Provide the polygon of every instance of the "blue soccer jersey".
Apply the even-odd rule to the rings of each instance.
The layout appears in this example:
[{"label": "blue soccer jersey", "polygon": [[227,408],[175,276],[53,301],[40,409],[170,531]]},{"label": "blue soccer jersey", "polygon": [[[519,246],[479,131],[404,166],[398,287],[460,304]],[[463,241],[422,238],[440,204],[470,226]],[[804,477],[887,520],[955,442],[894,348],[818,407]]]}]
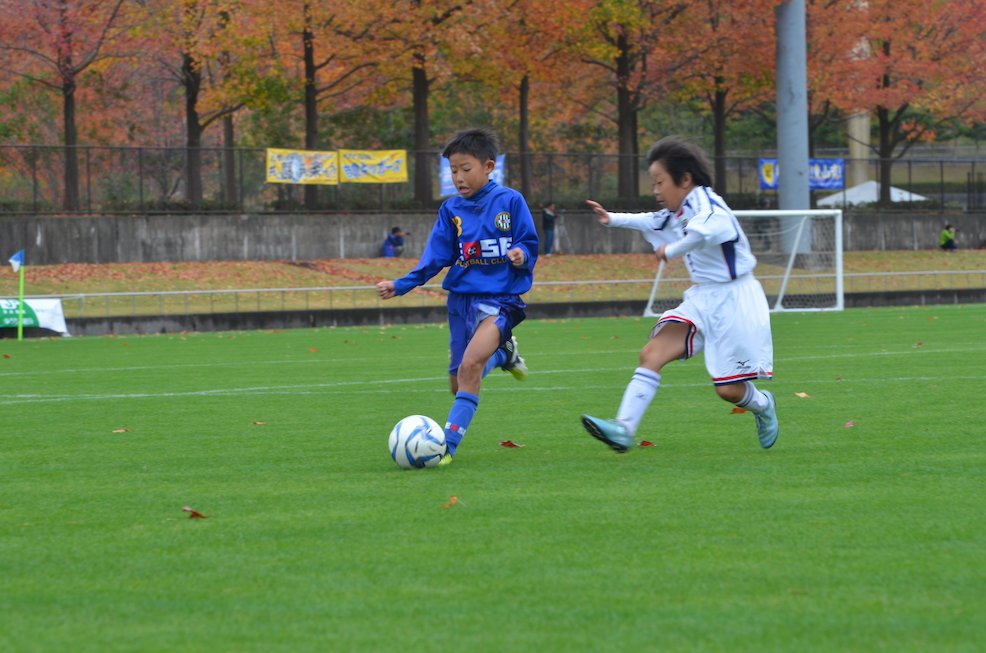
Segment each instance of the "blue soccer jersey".
[{"label": "blue soccer jersey", "polygon": [[[450,268],[442,284],[443,288],[454,293],[482,295],[522,294],[530,290],[539,247],[537,232],[529,209],[522,195],[514,190],[491,181],[472,197],[456,196],[448,199],[442,205],[426,246],[417,266],[407,274],[394,282],[396,294],[402,295],[425,283],[446,267]],[[512,266],[506,252],[516,247],[525,251],[525,264],[519,267]]]}]

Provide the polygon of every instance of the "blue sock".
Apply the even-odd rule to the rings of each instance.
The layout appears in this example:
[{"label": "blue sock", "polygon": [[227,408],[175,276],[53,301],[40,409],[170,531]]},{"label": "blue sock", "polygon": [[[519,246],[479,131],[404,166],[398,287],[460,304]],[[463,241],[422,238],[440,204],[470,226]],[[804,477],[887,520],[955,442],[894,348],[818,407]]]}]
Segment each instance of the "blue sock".
[{"label": "blue sock", "polygon": [[460,391],[456,395],[444,429],[446,440],[450,455],[454,455],[456,449],[464,436],[471,421],[478,407],[479,397],[466,392]]},{"label": "blue sock", "polygon": [[489,359],[483,371],[483,379],[491,371],[496,368],[501,367],[508,362],[508,353],[502,348],[498,348]]}]

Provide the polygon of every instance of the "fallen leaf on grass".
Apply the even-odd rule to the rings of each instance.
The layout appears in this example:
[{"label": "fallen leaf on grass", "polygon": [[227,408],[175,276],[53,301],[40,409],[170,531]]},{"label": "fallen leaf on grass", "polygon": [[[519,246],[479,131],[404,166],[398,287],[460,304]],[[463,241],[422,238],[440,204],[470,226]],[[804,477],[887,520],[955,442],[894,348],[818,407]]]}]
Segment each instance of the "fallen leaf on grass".
[{"label": "fallen leaf on grass", "polygon": [[201,513],[189,506],[183,506],[182,510],[189,513],[189,519],[205,519],[209,517]]},{"label": "fallen leaf on grass", "polygon": [[748,412],[743,408],[736,406],[734,406],[731,411],[731,414],[740,414]]},{"label": "fallen leaf on grass", "polygon": [[265,425],[268,423],[265,421],[261,421],[257,420],[259,421],[253,421],[252,424],[255,425]]},{"label": "fallen leaf on grass", "polygon": [[448,503],[442,505],[441,508],[450,508],[456,505],[460,502],[456,495],[452,495],[454,496],[450,496]]},{"label": "fallen leaf on grass", "polygon": [[655,446],[654,443],[648,440],[642,440],[638,445],[638,446],[643,447],[650,447]]},{"label": "fallen leaf on grass", "polygon": [[914,344],[914,348],[919,348],[923,347],[924,344],[923,341],[918,341]]},{"label": "fallen leaf on grass", "polygon": [[810,394],[803,392],[796,392],[795,395],[796,396],[800,398],[809,398]]},{"label": "fallen leaf on grass", "polygon": [[312,347],[308,349],[309,353],[318,353],[318,349],[316,347]]},{"label": "fallen leaf on grass", "polygon": [[851,421],[848,421],[844,424],[844,428],[852,428],[856,425],[855,424],[853,420],[849,420]]},{"label": "fallen leaf on grass", "polygon": [[510,448],[520,448],[526,445],[516,443],[511,440],[506,440],[504,441],[500,441],[499,443],[501,447]]},{"label": "fallen leaf on grass", "polygon": [[835,380],[838,381],[843,381],[844,379],[841,375],[839,376],[837,376]]},{"label": "fallen leaf on grass", "polygon": [[4,359],[8,359],[11,358],[11,355],[6,353],[4,353],[3,356]]},{"label": "fallen leaf on grass", "polygon": [[125,428],[118,428],[111,431],[114,433],[125,433],[129,432],[129,429]]}]

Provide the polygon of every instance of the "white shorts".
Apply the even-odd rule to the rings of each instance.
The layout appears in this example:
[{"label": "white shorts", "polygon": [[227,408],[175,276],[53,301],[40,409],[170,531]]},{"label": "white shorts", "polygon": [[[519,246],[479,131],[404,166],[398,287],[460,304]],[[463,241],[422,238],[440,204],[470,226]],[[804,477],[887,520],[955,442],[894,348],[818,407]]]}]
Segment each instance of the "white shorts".
[{"label": "white shorts", "polygon": [[771,379],[773,374],[773,353],[769,309],[762,286],[751,273],[730,282],[695,285],[684,292],[683,302],[676,308],[663,313],[651,333],[653,338],[667,322],[679,322],[689,326],[683,361],[704,350],[706,367],[714,385],[725,385],[755,379]]}]

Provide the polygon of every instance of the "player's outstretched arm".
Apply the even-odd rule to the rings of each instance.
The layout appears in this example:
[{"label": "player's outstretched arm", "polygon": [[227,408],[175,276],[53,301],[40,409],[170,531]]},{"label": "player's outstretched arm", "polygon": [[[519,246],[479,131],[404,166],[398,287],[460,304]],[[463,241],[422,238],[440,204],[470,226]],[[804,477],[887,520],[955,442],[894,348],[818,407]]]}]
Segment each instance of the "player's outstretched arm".
[{"label": "player's outstretched arm", "polygon": [[587,205],[591,208],[596,215],[599,222],[604,225],[609,225],[610,219],[608,212],[602,207],[602,205],[595,201],[590,199],[591,200],[586,200]]},{"label": "player's outstretched arm", "polygon": [[396,295],[394,282],[390,280],[385,280],[377,283],[376,285],[379,297],[383,299],[388,299],[393,297]]}]

